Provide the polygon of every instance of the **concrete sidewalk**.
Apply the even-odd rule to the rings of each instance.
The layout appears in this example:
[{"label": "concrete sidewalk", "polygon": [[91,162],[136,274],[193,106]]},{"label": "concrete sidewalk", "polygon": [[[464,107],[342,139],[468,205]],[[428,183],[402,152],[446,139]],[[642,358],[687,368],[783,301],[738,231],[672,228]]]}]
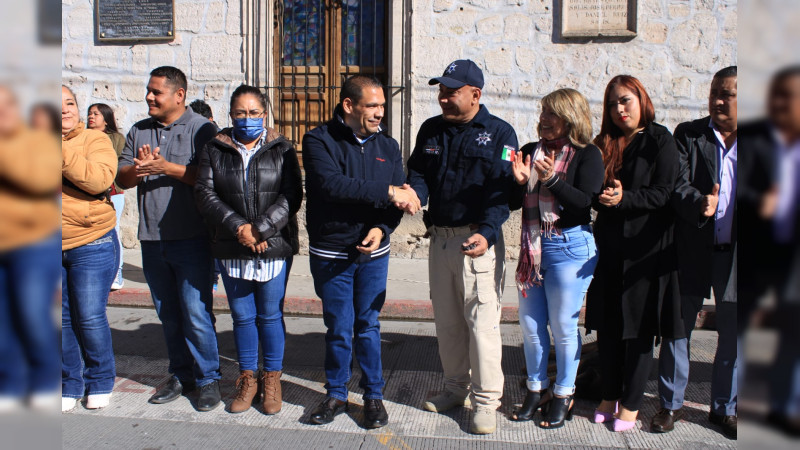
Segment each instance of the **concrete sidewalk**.
[{"label": "concrete sidewalk", "polygon": [[[109,408],[89,411],[81,405],[61,416],[63,449],[104,448],[136,449],[149,448],[197,449],[202,448],[399,449],[434,448],[438,449],[577,448],[736,448],[736,441],[725,438],[707,419],[712,362],[716,346],[716,332],[698,330],[692,337],[691,381],[686,393],[685,416],[669,434],[659,434],[649,431],[649,421],[658,409],[656,367],[654,363],[637,427],[630,431],[615,434],[606,425],[590,423],[589,418],[597,402],[576,398],[575,417],[559,430],[543,430],[531,422],[512,422],[506,417],[523,399],[524,360],[519,325],[502,325],[503,346],[504,396],[498,414],[498,431],[481,437],[469,433],[470,410],[462,407],[440,415],[420,409],[425,397],[441,389],[443,383],[434,326],[431,322],[382,321],[382,357],[385,381],[384,402],[391,418],[388,426],[373,431],[362,428],[363,412],[358,367],[355,363],[350,388],[350,413],[339,415],[331,425],[319,426],[308,423],[311,412],[324,398],[324,326],[320,318],[290,317],[286,319],[286,343],[282,381],[284,404],[280,414],[265,416],[257,406],[241,414],[229,414],[222,405],[211,412],[199,412],[194,408],[195,394],[190,394],[165,405],[150,405],[147,400],[167,379],[167,362],[161,325],[152,309],[108,308],[118,376]],[[231,404],[238,371],[231,316],[218,313],[216,324],[222,373],[221,388],[224,404]],[[592,342],[594,335],[584,336],[584,343]]]},{"label": "concrete sidewalk", "polygon": [[[391,257],[389,267],[387,286],[387,299],[381,313],[382,319],[411,320],[433,320],[433,311],[431,306],[428,270],[428,261],[424,259],[407,259]],[[288,316],[322,316],[322,303],[315,294],[307,256],[294,256],[287,289],[284,312]],[[139,307],[152,308],[152,300],[141,267],[141,253],[139,249],[124,249],[123,275],[125,282],[123,289],[112,293],[108,303],[113,306]],[[514,278],[517,261],[507,260],[505,285],[502,303],[502,315],[504,323],[516,323],[518,319],[518,296]],[[713,302],[708,300],[697,321],[697,327],[713,328]],[[224,286],[220,279],[214,298],[214,310],[221,312],[229,312]],[[583,309],[580,316],[583,324]]]}]

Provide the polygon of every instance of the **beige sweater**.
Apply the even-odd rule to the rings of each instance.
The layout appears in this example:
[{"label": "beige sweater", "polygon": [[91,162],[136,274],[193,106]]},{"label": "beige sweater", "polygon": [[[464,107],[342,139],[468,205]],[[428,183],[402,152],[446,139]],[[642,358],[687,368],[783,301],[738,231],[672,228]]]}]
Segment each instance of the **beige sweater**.
[{"label": "beige sweater", "polygon": [[99,238],[115,227],[116,215],[110,199],[99,200],[85,193],[94,195],[106,192],[113,183],[117,170],[117,160],[116,153],[109,138],[105,133],[95,130],[85,129],[82,122],[76,128],[62,138],[62,176],[87,193],[65,186],[62,192],[62,250],[67,250],[87,244]]}]

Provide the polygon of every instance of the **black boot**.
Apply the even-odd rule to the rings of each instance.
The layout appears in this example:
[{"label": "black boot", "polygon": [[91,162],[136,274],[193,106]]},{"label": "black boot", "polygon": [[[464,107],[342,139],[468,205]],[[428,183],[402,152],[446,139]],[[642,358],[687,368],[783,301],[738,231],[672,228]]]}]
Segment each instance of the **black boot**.
[{"label": "black boot", "polygon": [[537,411],[541,406],[542,395],[543,391],[532,391],[528,390],[523,403],[520,409],[513,412],[510,419],[514,421],[527,421],[532,420]]},{"label": "black boot", "polygon": [[565,420],[572,420],[574,403],[573,402],[573,395],[565,397],[559,397],[553,396],[552,400],[550,401],[547,414],[541,424],[542,428],[551,429],[563,427]]}]

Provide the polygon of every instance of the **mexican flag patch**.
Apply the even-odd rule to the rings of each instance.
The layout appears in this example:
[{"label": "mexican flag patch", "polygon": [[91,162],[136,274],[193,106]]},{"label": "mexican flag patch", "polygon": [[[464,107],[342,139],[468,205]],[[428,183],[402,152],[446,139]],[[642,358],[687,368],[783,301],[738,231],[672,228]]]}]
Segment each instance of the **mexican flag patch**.
[{"label": "mexican flag patch", "polygon": [[513,161],[515,156],[516,150],[514,147],[510,146],[504,145],[501,158],[505,161],[509,161],[509,162]]}]

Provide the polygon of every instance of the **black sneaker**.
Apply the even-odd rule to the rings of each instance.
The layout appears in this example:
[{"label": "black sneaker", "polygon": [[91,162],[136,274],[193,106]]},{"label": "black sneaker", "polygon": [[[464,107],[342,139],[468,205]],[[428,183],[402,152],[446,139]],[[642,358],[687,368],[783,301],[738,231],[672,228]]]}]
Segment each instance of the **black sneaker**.
[{"label": "black sneaker", "polygon": [[381,399],[366,399],[364,402],[364,427],[373,429],[382,427],[388,425],[388,414]]},{"label": "black sneaker", "polygon": [[218,381],[214,381],[199,388],[199,395],[197,401],[197,409],[200,411],[210,411],[217,407],[221,402],[221,398]]}]

